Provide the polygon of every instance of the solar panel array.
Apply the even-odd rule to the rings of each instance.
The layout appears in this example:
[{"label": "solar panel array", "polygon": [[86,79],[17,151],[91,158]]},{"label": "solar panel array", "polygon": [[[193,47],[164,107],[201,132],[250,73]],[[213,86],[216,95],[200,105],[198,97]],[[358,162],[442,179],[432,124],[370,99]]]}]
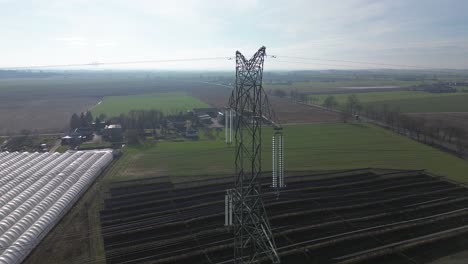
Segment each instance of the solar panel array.
[{"label": "solar panel array", "polygon": [[112,151],[105,150],[101,151],[84,151],[60,153],[36,153],[0,152],[0,263],[20,263],[45,236],[74,204],[106,166],[112,161]]}]

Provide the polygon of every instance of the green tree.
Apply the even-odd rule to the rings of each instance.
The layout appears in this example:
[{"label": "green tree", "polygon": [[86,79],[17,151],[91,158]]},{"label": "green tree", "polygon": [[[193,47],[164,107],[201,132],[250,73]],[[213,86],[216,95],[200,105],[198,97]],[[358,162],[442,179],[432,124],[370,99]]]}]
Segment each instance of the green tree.
[{"label": "green tree", "polygon": [[150,127],[155,131],[156,127],[160,124],[161,121],[163,116],[162,112],[153,109],[149,111],[148,115]]},{"label": "green tree", "polygon": [[79,127],[86,127],[87,125],[86,116],[85,118],[85,114],[86,113],[82,112],[80,114],[80,123]]},{"label": "green tree", "polygon": [[92,115],[90,111],[86,111],[85,114],[85,122],[86,126],[90,126],[93,121],[93,119]]},{"label": "green tree", "polygon": [[102,112],[99,116],[99,119],[103,121],[105,121],[107,118],[107,116],[103,113]]},{"label": "green tree", "polygon": [[79,116],[75,113],[71,116],[70,123],[70,128],[73,130],[80,127],[81,125],[81,120]]}]

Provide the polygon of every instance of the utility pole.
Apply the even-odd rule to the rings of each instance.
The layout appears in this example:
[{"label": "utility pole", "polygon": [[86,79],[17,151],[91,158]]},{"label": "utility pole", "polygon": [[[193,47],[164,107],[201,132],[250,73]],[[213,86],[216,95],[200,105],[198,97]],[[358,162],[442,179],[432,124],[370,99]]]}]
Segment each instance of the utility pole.
[{"label": "utility pole", "polygon": [[226,226],[233,226],[234,236],[234,257],[235,263],[254,263],[261,259],[268,259],[273,263],[280,263],[268,217],[263,202],[260,178],[262,173],[262,123],[273,123],[270,115],[272,111],[262,85],[263,67],[266,54],[265,47],[261,47],[249,61],[237,50],[236,54],[236,84],[229,101],[229,106],[232,112],[231,119],[231,126],[234,131],[235,155],[235,171],[234,188],[227,191],[226,199]]}]

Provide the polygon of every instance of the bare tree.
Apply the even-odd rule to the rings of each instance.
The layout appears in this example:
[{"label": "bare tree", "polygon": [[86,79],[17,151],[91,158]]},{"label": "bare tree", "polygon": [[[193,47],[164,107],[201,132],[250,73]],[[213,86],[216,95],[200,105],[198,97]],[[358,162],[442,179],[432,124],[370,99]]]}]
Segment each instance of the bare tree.
[{"label": "bare tree", "polygon": [[308,103],[308,95],[304,93],[297,93],[297,100],[302,103]]},{"label": "bare tree", "polygon": [[319,98],[317,96],[308,96],[308,102],[306,103],[317,104],[319,100]]},{"label": "bare tree", "polygon": [[338,103],[336,99],[333,95],[328,96],[325,100],[324,99],[323,106],[329,109],[335,109],[338,105]]},{"label": "bare tree", "polygon": [[359,114],[362,109],[362,106],[358,98],[355,94],[351,94],[353,95],[348,96],[347,103],[346,101],[345,111],[350,113],[352,115]]},{"label": "bare tree", "polygon": [[417,140],[420,141],[420,136],[424,134],[423,133],[425,130],[425,119],[423,118],[413,118],[412,123],[413,123],[412,128],[413,130],[416,134]]}]

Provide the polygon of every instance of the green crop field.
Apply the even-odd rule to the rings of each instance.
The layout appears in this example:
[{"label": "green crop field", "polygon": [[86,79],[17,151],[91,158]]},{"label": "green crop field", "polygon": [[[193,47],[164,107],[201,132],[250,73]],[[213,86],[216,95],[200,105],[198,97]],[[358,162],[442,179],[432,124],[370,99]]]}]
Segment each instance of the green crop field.
[{"label": "green crop field", "polygon": [[[361,103],[365,105],[372,105],[377,107],[382,106],[385,104],[392,108],[393,107],[399,107],[402,112],[461,112],[468,111],[468,94],[462,93],[432,93],[413,91],[393,91],[389,92],[378,92],[356,93],[355,94]],[[332,95],[337,99],[340,108],[345,104],[350,93],[344,94],[336,94]],[[313,95],[316,104],[323,104],[323,101],[330,95]]]},{"label": "green crop field", "polygon": [[297,90],[303,92],[317,93],[339,91],[344,91],[352,87],[356,88],[357,87],[369,88],[373,87],[390,86],[398,88],[399,87],[407,87],[417,85],[424,83],[429,83],[432,81],[408,81],[385,79],[367,79],[345,80],[335,80],[331,77],[331,81],[321,81],[299,82],[293,82],[290,84],[275,84],[266,82],[263,86],[267,89],[276,89],[293,90]]},{"label": "green crop field", "polygon": [[[374,126],[362,124],[322,124],[318,125],[297,125],[285,127],[285,146],[286,170],[328,170],[361,168],[365,167],[407,169],[426,169],[434,174],[443,175],[459,181],[468,182],[468,162],[436,149],[416,142],[407,138]],[[128,167],[114,176],[114,180],[151,177],[162,175],[171,175],[177,182],[177,176],[210,175],[225,174],[233,171],[233,147],[226,146],[222,140],[222,132],[217,141],[210,141],[206,140],[185,142],[160,142],[144,146],[126,148]],[[264,160],[264,170],[270,170],[271,163],[270,136],[272,132],[265,129]]]},{"label": "green crop field", "polygon": [[175,92],[173,93],[159,93],[138,95],[122,96],[112,96],[104,97],[101,103],[92,109],[93,116],[97,116],[101,114],[104,114],[108,116],[117,116],[122,113],[126,113],[132,110],[148,110],[153,109],[161,111],[166,114],[172,114],[193,109],[196,108],[209,107],[207,104],[183,92]]}]

